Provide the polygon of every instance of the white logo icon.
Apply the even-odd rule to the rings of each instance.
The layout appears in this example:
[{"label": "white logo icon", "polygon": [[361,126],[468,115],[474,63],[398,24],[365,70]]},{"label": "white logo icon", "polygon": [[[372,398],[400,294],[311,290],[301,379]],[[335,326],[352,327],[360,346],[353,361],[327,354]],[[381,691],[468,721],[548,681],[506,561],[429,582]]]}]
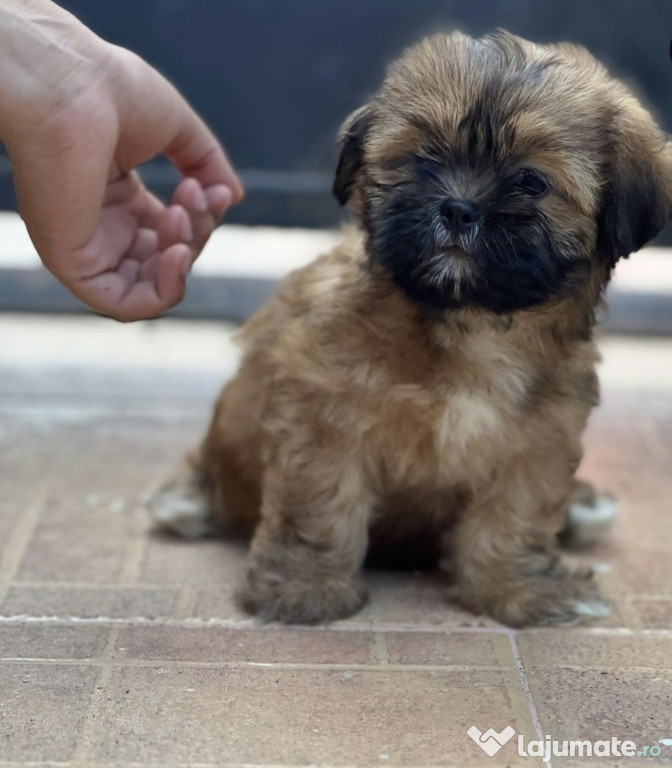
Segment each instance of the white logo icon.
[{"label": "white logo icon", "polygon": [[483,751],[492,757],[515,735],[515,730],[509,725],[499,733],[490,727],[484,734],[474,725],[469,728],[467,732],[471,739],[479,745]]}]

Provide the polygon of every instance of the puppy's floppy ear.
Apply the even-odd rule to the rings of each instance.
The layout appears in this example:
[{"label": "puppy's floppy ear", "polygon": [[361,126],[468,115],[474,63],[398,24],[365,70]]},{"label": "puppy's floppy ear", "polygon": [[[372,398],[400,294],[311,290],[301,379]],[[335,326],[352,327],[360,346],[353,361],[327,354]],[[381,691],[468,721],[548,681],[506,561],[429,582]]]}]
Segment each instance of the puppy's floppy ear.
[{"label": "puppy's floppy ear", "polygon": [[341,205],[345,205],[351,196],[358,172],[361,168],[363,157],[363,142],[371,122],[371,107],[367,104],[353,112],[346,120],[339,133],[340,148],[340,154],[332,189],[335,197]]},{"label": "puppy's floppy ear", "polygon": [[621,257],[625,257],[638,250],[659,233],[672,217],[672,140],[656,126],[651,117],[632,96],[628,96],[619,103],[619,112],[611,127],[612,139],[607,182],[603,192],[602,207],[599,224],[598,246],[612,266]]}]

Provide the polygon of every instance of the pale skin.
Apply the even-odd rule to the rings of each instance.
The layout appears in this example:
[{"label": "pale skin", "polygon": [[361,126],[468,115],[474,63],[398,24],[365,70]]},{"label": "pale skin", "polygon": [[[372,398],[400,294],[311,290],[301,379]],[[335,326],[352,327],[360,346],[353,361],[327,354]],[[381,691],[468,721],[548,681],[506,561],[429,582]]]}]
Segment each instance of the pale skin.
[{"label": "pale skin", "polygon": [[[219,143],[200,118],[167,80],[135,54],[106,42],[50,0],[3,0],[0,9],[0,140],[5,143],[12,165],[20,212],[43,263],[74,295],[97,311],[123,322],[159,316],[183,299],[188,272],[225,211],[243,197],[242,186]],[[166,156],[183,176],[167,206],[146,190],[135,169],[160,153]]]}]

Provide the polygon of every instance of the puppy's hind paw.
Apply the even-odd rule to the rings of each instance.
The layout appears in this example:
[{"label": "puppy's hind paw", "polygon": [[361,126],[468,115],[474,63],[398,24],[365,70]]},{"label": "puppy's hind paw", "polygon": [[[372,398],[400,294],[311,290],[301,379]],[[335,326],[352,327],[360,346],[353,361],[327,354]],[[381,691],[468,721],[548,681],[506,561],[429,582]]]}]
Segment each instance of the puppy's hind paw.
[{"label": "puppy's hind paw", "polygon": [[162,487],[148,503],[148,509],[153,519],[160,527],[169,530],[185,539],[196,539],[205,537],[213,533],[213,528],[209,506],[205,498],[185,485],[177,483]]}]

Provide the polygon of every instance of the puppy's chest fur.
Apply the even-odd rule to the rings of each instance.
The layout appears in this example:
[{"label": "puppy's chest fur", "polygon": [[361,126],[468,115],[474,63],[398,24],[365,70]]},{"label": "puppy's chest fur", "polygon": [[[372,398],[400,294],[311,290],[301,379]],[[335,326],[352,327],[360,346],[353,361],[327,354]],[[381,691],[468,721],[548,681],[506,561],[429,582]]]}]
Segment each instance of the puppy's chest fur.
[{"label": "puppy's chest fur", "polygon": [[390,487],[418,484],[439,487],[470,481],[476,476],[487,472],[517,428],[532,382],[518,350],[502,341],[494,331],[456,337],[444,330],[441,346],[426,349],[426,366],[409,364],[408,372],[416,381],[400,381],[391,376],[387,382],[369,391],[378,393],[378,398],[366,398],[364,402],[370,416],[371,430],[364,437],[364,445],[380,462],[386,484]]},{"label": "puppy's chest fur", "polygon": [[415,488],[444,490],[486,483],[495,468],[546,436],[581,428],[596,397],[595,351],[591,342],[561,347],[528,324],[492,317],[441,318],[428,316],[386,281],[366,268],[359,248],[347,245],[294,274],[268,309],[249,329],[256,335],[265,327],[264,349],[272,350],[270,363],[281,398],[304,428],[308,420],[321,445],[334,443],[339,462],[350,462],[367,471],[370,486],[380,495],[403,494]]}]

